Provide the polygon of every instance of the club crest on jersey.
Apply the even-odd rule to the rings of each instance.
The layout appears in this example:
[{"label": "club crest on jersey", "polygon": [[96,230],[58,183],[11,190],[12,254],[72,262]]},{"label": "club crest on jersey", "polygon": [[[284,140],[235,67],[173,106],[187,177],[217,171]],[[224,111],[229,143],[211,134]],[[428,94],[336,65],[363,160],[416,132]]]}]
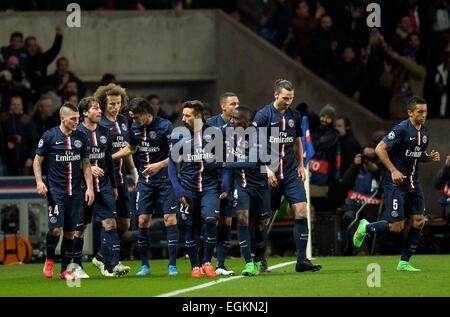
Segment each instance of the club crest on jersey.
[{"label": "club crest on jersey", "polygon": [[50,221],[53,225],[54,224],[57,222],[57,218],[54,216],[53,215],[50,219]]},{"label": "club crest on jersey", "polygon": [[394,210],[391,212],[391,216],[394,218],[398,217],[399,214],[398,213],[396,210]]},{"label": "club crest on jersey", "polygon": [[44,143],[43,139],[40,139],[39,144],[38,142],[38,147],[41,148],[42,147]]},{"label": "club crest on jersey", "polygon": [[83,143],[79,140],[75,140],[74,143],[75,147],[77,148],[81,148],[82,144]]},{"label": "club crest on jersey", "polygon": [[206,142],[211,142],[212,140],[212,136],[210,134],[206,134],[205,133],[204,138]]},{"label": "club crest on jersey", "polygon": [[393,140],[395,137],[395,133],[396,132],[392,131],[388,134],[388,139]]},{"label": "club crest on jersey", "polygon": [[152,139],[156,139],[157,135],[155,131],[150,131],[149,133],[149,137]]},{"label": "club crest on jersey", "polygon": [[127,127],[125,123],[123,123],[122,122],[121,127],[123,131],[127,131]]},{"label": "club crest on jersey", "polygon": [[288,126],[292,128],[293,126],[294,128],[294,120],[290,119],[288,121]]},{"label": "club crest on jersey", "polygon": [[101,136],[100,138],[100,142],[103,144],[104,144],[108,141],[107,140],[105,136]]},{"label": "club crest on jersey", "polygon": [[423,144],[427,143],[427,136],[425,135],[423,135],[422,139],[422,143],[425,143]]}]

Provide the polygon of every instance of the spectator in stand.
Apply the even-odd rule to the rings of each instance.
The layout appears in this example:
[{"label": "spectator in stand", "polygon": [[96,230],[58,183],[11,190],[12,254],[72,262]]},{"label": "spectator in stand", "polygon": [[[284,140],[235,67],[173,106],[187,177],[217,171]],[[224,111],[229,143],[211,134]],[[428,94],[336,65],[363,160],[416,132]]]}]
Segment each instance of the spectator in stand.
[{"label": "spectator in stand", "polygon": [[307,0],[302,0],[298,2],[295,10],[296,14],[292,22],[292,30],[296,46],[297,52],[303,64],[307,66],[310,65],[311,56],[308,54],[311,43],[312,37],[316,30],[318,26],[318,18],[325,13],[324,9],[319,3],[314,16],[310,16],[309,6]]},{"label": "spectator in stand", "polygon": [[338,133],[334,126],[336,119],[336,109],[329,104],[322,108],[319,114],[320,122],[320,126],[312,132],[312,141],[315,151],[315,155],[311,158],[309,166],[311,173],[310,181],[311,187],[311,202],[316,211],[331,211],[333,207],[328,198],[329,187],[335,180],[339,178],[340,162],[338,143]]},{"label": "spectator in stand", "polygon": [[111,83],[117,83],[117,81],[115,75],[110,73],[107,73],[103,75],[100,83],[100,86],[105,86]]},{"label": "spectator in stand", "polygon": [[37,41],[36,37],[30,36],[25,39],[25,47],[27,55],[23,67],[31,86],[32,93],[37,99],[42,92],[42,87],[46,84],[47,76],[47,70],[48,66],[56,57],[59,53],[61,49],[63,37],[61,27],[56,27],[56,34],[51,48],[44,52],[42,50]]},{"label": "spectator in stand", "polygon": [[415,95],[423,95],[425,79],[426,77],[426,68],[419,63],[419,59],[420,39],[418,33],[411,33],[408,37],[408,47],[405,51],[406,55],[401,55],[393,50],[388,50],[387,53],[389,57],[388,61],[385,62],[385,69],[381,79],[381,85],[391,89],[392,94],[389,106],[390,118],[396,120],[404,118],[404,106],[411,97]]},{"label": "spectator in stand", "polygon": [[54,110],[53,100],[47,96],[42,96],[38,101],[33,115],[32,120],[35,125],[36,130],[38,136],[43,135],[44,132],[53,127],[58,125],[60,121],[59,122],[59,117]]},{"label": "spectator in stand", "polygon": [[277,45],[280,49],[288,35],[290,30],[293,17],[293,8],[288,0],[274,0],[274,6],[273,15],[271,15],[271,18],[278,36],[278,41]]},{"label": "spectator in stand", "polygon": [[260,18],[258,27],[257,28],[256,33],[266,40],[267,41],[276,46],[278,43],[278,37],[275,29],[272,22],[266,15],[262,15]]},{"label": "spectator in stand", "polygon": [[65,86],[63,91],[62,96],[63,99],[68,98],[70,98],[70,96],[75,95],[77,96],[77,100],[79,100],[84,96],[81,96],[79,89],[78,82],[76,81],[69,81]]},{"label": "spectator in stand", "polygon": [[[61,57],[56,60],[56,69],[54,73],[48,77],[48,82],[61,97],[66,88],[66,84],[67,86],[69,82],[76,82],[77,90],[79,97],[84,97],[85,93],[85,87],[83,83],[74,73],[69,70],[69,60],[65,57]],[[72,89],[68,90],[71,91]]]},{"label": "spectator in stand", "polygon": [[19,60],[16,56],[12,55],[7,59],[6,64],[6,69],[11,73],[12,77],[12,81],[19,85],[23,85],[24,87],[28,89],[30,88],[30,84],[23,69],[23,68],[19,62]]},{"label": "spectator in stand", "polygon": [[443,51],[441,59],[442,61],[431,73],[428,80],[427,99],[429,103],[429,116],[432,117],[446,118],[450,118],[450,80],[449,76],[450,58],[450,40]]},{"label": "spectator in stand", "polygon": [[328,82],[333,82],[334,73],[333,68],[334,61],[337,59],[337,51],[339,47],[339,32],[334,28],[331,16],[324,14],[319,21],[319,27],[313,38],[311,45],[313,59],[311,67],[314,72]]},{"label": "spectator in stand", "polygon": [[33,123],[30,116],[24,113],[24,107],[22,98],[19,96],[13,96],[10,101],[9,112],[7,113],[3,113],[0,121],[4,136],[6,149],[5,150],[6,174],[9,176],[32,175],[32,164],[38,137]]},{"label": "spectator in stand", "polygon": [[447,155],[445,163],[434,178],[434,187],[441,192],[441,197],[440,202],[442,209],[442,214],[443,218],[447,219],[447,222],[450,222],[450,208],[448,207],[450,203],[450,155]]},{"label": "spectator in stand", "polygon": [[[342,184],[347,195],[343,208],[343,222],[345,231],[355,218],[357,212],[366,201],[368,203],[362,210],[359,216],[359,219],[365,218],[371,222],[376,221],[381,201],[381,192],[371,199],[371,196],[379,189],[381,175],[380,170],[377,164],[377,158],[375,153],[375,149],[373,145],[366,145],[362,152],[355,155],[353,162],[346,170],[342,178]],[[345,237],[347,249],[345,253],[350,255],[363,253],[367,255],[370,252],[365,244],[359,248],[354,248],[351,239],[357,226],[353,226]]]},{"label": "spectator in stand", "polygon": [[335,127],[338,132],[340,148],[341,150],[341,174],[342,176],[352,163],[357,153],[360,153],[361,149],[361,145],[360,144],[354,135],[352,130],[351,121],[348,117],[340,117],[336,120]]},{"label": "spectator in stand", "polygon": [[392,43],[393,47],[395,51],[402,52],[406,49],[408,45],[408,41],[407,39],[409,34],[413,32],[413,28],[412,28],[410,19],[408,15],[404,15],[402,16],[401,16],[397,25],[397,27],[394,34],[390,40],[389,42]]},{"label": "spectator in stand", "polygon": [[384,70],[385,52],[384,43],[385,45],[384,37],[377,28],[372,28],[369,33],[369,40],[366,48],[362,49],[361,55],[361,59],[365,68],[364,77],[362,81],[360,102],[364,105],[371,111],[386,119],[389,117],[388,106],[390,98],[390,91],[386,88],[381,86],[380,80]]},{"label": "spectator in stand", "polygon": [[364,70],[363,66],[356,57],[354,49],[350,46],[346,46],[342,51],[341,58],[337,61],[336,65],[334,79],[335,77],[335,86],[343,93],[354,100],[355,102],[359,102],[360,100],[362,84],[364,77]]},{"label": "spectator in stand", "polygon": [[79,99],[78,94],[75,92],[68,91],[66,92],[65,92],[62,99],[64,104],[65,103],[68,102],[74,105],[78,105]]},{"label": "spectator in stand", "polygon": [[0,71],[0,96],[1,102],[0,106],[1,106],[0,112],[9,112],[9,107],[10,101],[13,96],[21,96],[24,101],[28,104],[28,101],[31,100],[31,95],[29,89],[21,83],[14,81],[12,75],[10,71],[5,69],[5,70]]},{"label": "spectator in stand", "polygon": [[150,104],[154,111],[155,115],[173,122],[177,119],[179,113],[173,112],[169,115],[161,108],[161,101],[158,95],[154,94],[152,94],[147,97],[147,100]]},{"label": "spectator in stand", "polygon": [[1,55],[2,55],[4,60],[6,61],[12,56],[16,56],[19,61],[19,63],[22,63],[26,58],[26,52],[24,47],[23,38],[23,34],[20,32],[13,32],[10,36],[10,45],[8,46],[2,47],[0,50]]}]

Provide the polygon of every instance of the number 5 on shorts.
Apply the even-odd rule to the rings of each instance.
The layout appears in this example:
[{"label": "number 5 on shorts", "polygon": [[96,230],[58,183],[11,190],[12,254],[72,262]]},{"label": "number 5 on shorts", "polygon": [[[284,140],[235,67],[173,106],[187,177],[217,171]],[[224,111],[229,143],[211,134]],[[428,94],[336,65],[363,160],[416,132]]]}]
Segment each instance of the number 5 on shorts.
[{"label": "number 5 on shorts", "polygon": [[393,210],[397,210],[398,208],[398,199],[394,199],[393,202]]}]

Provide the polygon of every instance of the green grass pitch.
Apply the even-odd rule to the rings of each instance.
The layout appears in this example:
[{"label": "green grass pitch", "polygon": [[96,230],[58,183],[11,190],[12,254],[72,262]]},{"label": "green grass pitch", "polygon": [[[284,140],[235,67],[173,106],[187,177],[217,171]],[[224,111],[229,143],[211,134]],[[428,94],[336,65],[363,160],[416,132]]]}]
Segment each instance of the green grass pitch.
[{"label": "green grass pitch", "polygon": [[[324,257],[313,260],[324,267],[318,272],[295,273],[294,264],[275,269],[270,273],[266,273],[253,277],[244,277],[204,288],[182,293],[175,296],[231,296],[235,297],[250,296],[288,297],[315,296],[385,296],[392,297],[431,296],[435,297],[450,296],[450,255],[418,255],[413,257],[412,264],[423,270],[419,272],[396,272],[398,256],[358,257]],[[129,275],[121,278],[105,278],[88,262],[84,266],[91,279],[81,280],[81,288],[69,288],[64,281],[57,279],[57,272],[59,272],[59,262],[55,267],[55,277],[51,280],[45,279],[42,274],[43,264],[32,264],[5,266],[0,265],[0,296],[13,297],[17,296],[74,297],[82,296],[93,297],[97,296],[108,297],[139,297],[156,296],[206,283],[223,279],[223,277],[213,279],[204,277],[196,279],[191,278],[189,260],[179,259],[178,266],[180,277],[167,277],[166,266],[167,260],[155,260],[151,262],[152,276],[141,278],[133,276],[140,264],[138,261],[124,262],[133,268]],[[367,266],[372,262],[380,265],[381,271],[380,278],[381,286],[372,288],[367,286],[368,273]],[[228,267],[238,272],[244,267],[241,259],[230,259],[226,261]],[[269,258],[269,265],[292,261],[294,258]]]}]

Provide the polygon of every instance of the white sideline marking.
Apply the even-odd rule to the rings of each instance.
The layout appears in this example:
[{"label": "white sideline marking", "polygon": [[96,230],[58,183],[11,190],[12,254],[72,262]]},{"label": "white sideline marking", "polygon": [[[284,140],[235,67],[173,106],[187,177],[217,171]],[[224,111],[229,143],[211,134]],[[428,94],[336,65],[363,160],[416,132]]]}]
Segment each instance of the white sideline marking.
[{"label": "white sideline marking", "polygon": [[[221,278],[217,280],[202,284],[196,286],[178,290],[158,295],[155,297],[171,297],[184,293],[216,285],[245,277],[246,276],[238,275],[240,276],[235,276],[227,278]],[[285,262],[274,265],[269,267],[271,270],[290,265],[296,263],[296,261],[288,261],[290,262]]]}]

